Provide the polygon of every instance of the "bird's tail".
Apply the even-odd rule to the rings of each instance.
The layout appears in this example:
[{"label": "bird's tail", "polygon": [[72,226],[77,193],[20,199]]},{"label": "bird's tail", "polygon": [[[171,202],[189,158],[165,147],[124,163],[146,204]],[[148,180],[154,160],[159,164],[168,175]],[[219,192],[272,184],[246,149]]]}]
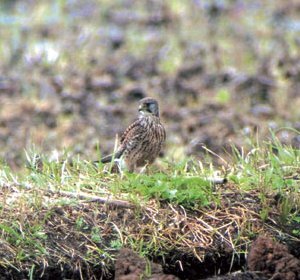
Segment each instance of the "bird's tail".
[{"label": "bird's tail", "polygon": [[[99,161],[104,164],[104,163],[108,163],[112,161],[114,159],[118,159],[122,156],[123,152],[123,150],[119,150],[121,151],[118,151],[114,154],[108,155],[104,157]],[[94,161],[94,164],[98,164],[100,162],[98,161]]]},{"label": "bird's tail", "polygon": [[111,155],[106,156],[101,159],[101,163],[106,163],[111,162],[113,158],[113,154]]}]

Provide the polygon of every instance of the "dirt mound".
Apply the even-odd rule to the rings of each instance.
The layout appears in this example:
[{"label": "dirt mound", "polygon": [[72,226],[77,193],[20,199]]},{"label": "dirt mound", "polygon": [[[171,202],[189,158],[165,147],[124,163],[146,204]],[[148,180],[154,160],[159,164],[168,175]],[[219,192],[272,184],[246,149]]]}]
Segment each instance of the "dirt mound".
[{"label": "dirt mound", "polygon": [[142,258],[136,253],[129,249],[125,248],[121,249],[115,264],[115,280],[137,280],[141,279],[162,280],[174,280],[178,279],[176,276],[164,274],[161,265],[153,263],[154,262],[149,262]]},{"label": "dirt mound", "polygon": [[248,260],[248,264],[249,270],[254,271],[261,271],[263,274],[272,279],[283,280],[295,280],[300,279],[300,260],[295,257],[289,253],[287,246],[278,243],[267,237],[259,236],[253,243],[249,255]]}]

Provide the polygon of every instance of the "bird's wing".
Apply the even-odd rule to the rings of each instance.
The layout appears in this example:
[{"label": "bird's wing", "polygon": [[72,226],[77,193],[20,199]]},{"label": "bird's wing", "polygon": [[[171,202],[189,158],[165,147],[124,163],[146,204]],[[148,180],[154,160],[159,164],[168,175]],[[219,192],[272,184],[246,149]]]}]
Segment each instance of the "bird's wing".
[{"label": "bird's wing", "polygon": [[141,123],[140,119],[138,119],[130,125],[125,131],[121,137],[120,144],[121,142],[120,149],[121,150],[123,150],[123,152],[130,146],[134,144],[134,142],[139,141],[143,134],[144,136],[147,131],[147,130]]},{"label": "bird's wing", "polygon": [[125,131],[122,135],[120,141],[120,146],[116,152],[117,153],[113,154],[103,157],[101,160],[102,163],[106,163],[111,162],[113,158],[115,159],[119,159],[127,149],[128,145],[132,144],[132,141],[136,141],[136,140],[140,139],[140,136],[145,133],[146,129],[142,126],[141,125],[139,120],[137,120],[131,124]]},{"label": "bird's wing", "polygon": [[136,129],[136,127],[139,127],[140,126],[140,122],[139,119],[136,119],[123,133],[121,136],[120,141],[121,146],[122,144],[127,137],[127,134],[128,136],[131,132],[132,131]]}]

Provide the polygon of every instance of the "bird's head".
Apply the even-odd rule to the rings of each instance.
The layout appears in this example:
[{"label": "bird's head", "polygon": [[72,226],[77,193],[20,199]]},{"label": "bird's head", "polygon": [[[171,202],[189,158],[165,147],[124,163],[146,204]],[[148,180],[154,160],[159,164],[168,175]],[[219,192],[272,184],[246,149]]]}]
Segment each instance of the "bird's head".
[{"label": "bird's head", "polygon": [[159,117],[159,108],[157,100],[154,99],[149,97],[147,97],[140,100],[139,110],[140,114],[147,115],[153,115]]}]

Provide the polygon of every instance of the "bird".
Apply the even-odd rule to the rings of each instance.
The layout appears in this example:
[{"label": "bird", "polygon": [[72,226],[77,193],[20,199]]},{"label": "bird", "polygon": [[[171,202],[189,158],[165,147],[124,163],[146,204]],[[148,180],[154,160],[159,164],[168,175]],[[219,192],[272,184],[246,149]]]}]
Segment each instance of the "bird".
[{"label": "bird", "polygon": [[139,101],[138,114],[138,118],[125,130],[120,139],[120,144],[115,153],[102,158],[100,163],[108,163],[114,161],[120,163],[122,163],[118,165],[125,166],[129,172],[134,172],[139,167],[147,166],[153,163],[158,156],[166,140],[166,132],[164,127],[160,120],[159,107],[158,101],[156,99],[149,97],[145,97]]}]

